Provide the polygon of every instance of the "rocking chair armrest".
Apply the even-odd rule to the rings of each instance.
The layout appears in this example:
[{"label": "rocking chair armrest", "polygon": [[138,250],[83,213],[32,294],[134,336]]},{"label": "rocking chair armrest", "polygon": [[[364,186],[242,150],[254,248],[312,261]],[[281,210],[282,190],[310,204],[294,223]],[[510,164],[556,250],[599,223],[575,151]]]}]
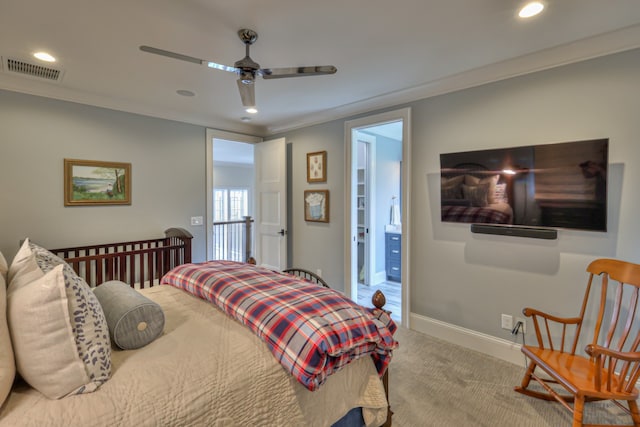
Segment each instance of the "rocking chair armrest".
[{"label": "rocking chair armrest", "polygon": [[545,319],[564,324],[579,324],[583,320],[579,317],[569,317],[571,318],[558,317],[529,307],[523,309],[524,316],[529,317],[539,316]]},{"label": "rocking chair armrest", "polygon": [[602,356],[609,357],[629,362],[640,362],[640,352],[622,352],[597,345],[592,344],[588,344],[585,348],[585,352],[590,356],[596,358]]},{"label": "rocking chair armrest", "polygon": [[[532,318],[536,337],[539,348],[547,348],[554,349],[558,348],[562,351],[565,351],[565,344],[568,344],[567,337],[567,327],[575,326],[575,333],[579,333],[582,323],[582,317],[570,317],[568,318],[555,316],[532,308],[527,308],[523,309],[523,314],[527,317]],[[562,331],[559,337],[552,334],[553,329],[550,324],[556,324],[561,325]]]}]

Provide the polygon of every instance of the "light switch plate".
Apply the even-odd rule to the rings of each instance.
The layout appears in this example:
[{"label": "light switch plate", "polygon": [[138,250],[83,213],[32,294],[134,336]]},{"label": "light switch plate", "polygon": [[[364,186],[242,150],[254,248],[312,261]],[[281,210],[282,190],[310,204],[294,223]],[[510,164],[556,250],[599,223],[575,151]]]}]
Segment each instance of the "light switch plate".
[{"label": "light switch plate", "polygon": [[191,217],[191,225],[194,226],[198,226],[203,225],[203,217],[201,216],[193,216],[195,217]]}]

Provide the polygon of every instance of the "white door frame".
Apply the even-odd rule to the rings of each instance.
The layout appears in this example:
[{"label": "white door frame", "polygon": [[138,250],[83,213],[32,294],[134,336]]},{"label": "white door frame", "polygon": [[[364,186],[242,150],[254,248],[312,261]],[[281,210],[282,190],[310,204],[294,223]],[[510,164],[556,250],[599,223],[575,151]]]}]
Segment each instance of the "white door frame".
[{"label": "white door frame", "polygon": [[[206,228],[206,259],[209,260],[213,259],[213,193],[214,184],[213,163],[215,154],[214,143],[214,139],[225,139],[225,140],[255,144],[263,141],[263,138],[254,136],[247,135],[207,128],[205,145],[206,149]],[[255,220],[254,224],[258,223]]]},{"label": "white door frame", "polygon": [[352,153],[352,142],[354,129],[403,120],[402,135],[402,250],[401,266],[402,286],[401,294],[402,314],[401,321],[404,326],[409,327],[410,295],[410,273],[409,269],[411,228],[410,208],[411,142],[411,107],[401,109],[378,114],[345,122],[345,198],[344,203],[345,217],[344,268],[345,294],[357,301],[357,276],[354,277],[354,262],[357,262],[357,254],[353,250],[353,245],[357,240],[357,224],[353,200],[355,199],[354,177],[357,153]]}]

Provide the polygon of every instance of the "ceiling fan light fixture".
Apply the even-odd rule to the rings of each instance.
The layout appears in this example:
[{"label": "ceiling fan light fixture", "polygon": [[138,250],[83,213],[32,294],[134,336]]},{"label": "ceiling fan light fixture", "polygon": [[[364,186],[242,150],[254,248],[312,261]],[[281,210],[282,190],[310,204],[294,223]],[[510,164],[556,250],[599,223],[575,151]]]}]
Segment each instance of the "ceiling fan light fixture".
[{"label": "ceiling fan light fixture", "polygon": [[245,111],[250,114],[257,114],[258,112],[257,108],[255,107],[256,106],[246,107]]},{"label": "ceiling fan light fixture", "polygon": [[38,59],[47,62],[56,62],[56,58],[52,56],[52,55],[44,51],[34,52],[33,56]]},{"label": "ceiling fan light fixture", "polygon": [[247,85],[251,85],[253,84],[255,80],[255,76],[252,71],[243,70],[239,73],[240,75],[240,79],[243,84]]},{"label": "ceiling fan light fixture", "polygon": [[537,15],[542,12],[544,8],[544,4],[540,1],[531,1],[521,8],[519,12],[518,16],[522,18],[529,18]]}]

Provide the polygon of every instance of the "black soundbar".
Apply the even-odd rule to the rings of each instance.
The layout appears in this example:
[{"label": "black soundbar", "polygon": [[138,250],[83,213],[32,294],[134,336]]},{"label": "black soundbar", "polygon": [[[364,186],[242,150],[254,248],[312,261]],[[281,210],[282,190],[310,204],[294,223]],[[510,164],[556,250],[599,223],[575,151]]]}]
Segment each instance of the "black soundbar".
[{"label": "black soundbar", "polygon": [[552,240],[557,239],[557,229],[507,225],[481,224],[471,224],[471,232],[475,233],[497,235],[501,235],[522,237],[543,239]]}]

